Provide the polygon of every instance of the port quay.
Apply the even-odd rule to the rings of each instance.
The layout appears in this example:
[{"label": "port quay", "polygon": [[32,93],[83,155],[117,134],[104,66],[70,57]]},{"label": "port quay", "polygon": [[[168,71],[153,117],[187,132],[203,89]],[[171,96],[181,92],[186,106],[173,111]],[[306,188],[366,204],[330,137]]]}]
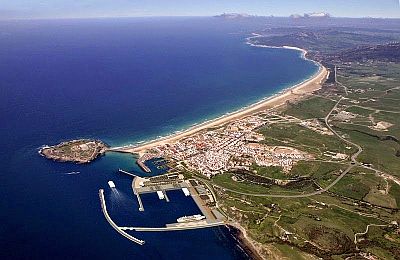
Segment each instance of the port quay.
[{"label": "port quay", "polygon": [[[169,202],[167,191],[181,189],[185,196],[190,196],[194,201],[200,210],[202,215],[187,216],[177,219],[177,223],[170,223],[165,225],[165,227],[137,227],[119,226],[113,221],[108,212],[106,202],[104,195],[104,189],[99,189],[99,196],[102,211],[108,223],[121,235],[139,245],[144,245],[145,241],[134,237],[125,231],[150,232],[175,231],[214,227],[222,225],[225,225],[226,219],[218,210],[216,207],[209,207],[215,202],[215,198],[206,186],[193,179],[189,180],[185,180],[181,174],[166,174],[145,178],[137,176],[129,172],[119,169],[119,172],[126,174],[133,177],[132,186],[133,195],[137,198],[139,206],[139,211],[144,211],[145,209],[140,197],[141,194],[150,193],[157,193],[159,199]],[[112,190],[116,185],[110,180],[108,184]]]}]

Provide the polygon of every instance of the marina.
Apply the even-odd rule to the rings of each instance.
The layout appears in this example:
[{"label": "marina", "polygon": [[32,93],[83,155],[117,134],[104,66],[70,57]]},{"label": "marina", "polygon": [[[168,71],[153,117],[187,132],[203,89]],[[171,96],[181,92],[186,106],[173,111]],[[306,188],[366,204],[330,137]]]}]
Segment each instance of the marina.
[{"label": "marina", "polygon": [[[102,210],[104,215],[109,224],[121,235],[138,244],[143,245],[145,241],[135,238],[124,231],[150,232],[187,230],[207,228],[225,225],[226,218],[219,212],[217,208],[212,206],[215,199],[206,186],[193,179],[185,180],[182,175],[172,174],[167,174],[146,178],[137,176],[129,172],[119,169],[119,172],[125,173],[130,176],[135,176],[132,181],[131,185],[133,194],[137,199],[140,213],[144,211],[144,206],[140,194],[156,193],[159,200],[170,201],[166,192],[176,190],[181,190],[185,197],[191,197],[202,214],[198,214],[178,217],[175,223],[168,223],[163,227],[150,227],[128,226],[118,226],[111,218],[107,210],[103,189],[99,190],[99,194]],[[111,189],[115,189],[115,185],[113,181],[109,181],[108,184]],[[207,199],[203,201],[202,197]]]},{"label": "marina", "polygon": [[[194,179],[188,180],[183,179],[183,176],[171,174],[169,175],[165,175],[148,178],[145,178],[136,176],[132,182],[132,189],[134,194],[140,199],[140,194],[152,193],[156,192],[160,200],[165,199],[167,203],[169,200],[167,195],[167,191],[177,190],[181,189],[186,197],[190,196],[196,204],[203,215],[193,215],[202,221],[190,222],[177,220],[177,223],[167,224],[166,227],[174,229],[180,229],[200,227],[206,227],[224,224],[225,218],[215,206],[209,206],[215,204],[215,199],[209,189]],[[141,207],[143,207],[142,203]]]}]

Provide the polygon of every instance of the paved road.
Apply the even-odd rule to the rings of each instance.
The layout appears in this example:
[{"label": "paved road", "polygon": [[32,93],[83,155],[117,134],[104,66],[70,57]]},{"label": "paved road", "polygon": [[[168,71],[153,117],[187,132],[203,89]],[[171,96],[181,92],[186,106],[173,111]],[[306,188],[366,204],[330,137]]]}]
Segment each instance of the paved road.
[{"label": "paved road", "polygon": [[343,99],[343,96],[335,105],[324,119],[325,123],[329,130],[333,132],[335,136],[336,136],[340,139],[348,144],[349,144],[356,147],[358,150],[356,153],[351,156],[351,159],[354,164],[359,164],[356,159],[361,152],[363,151],[362,147],[357,144],[350,141],[344,138],[340,135],[330,126],[329,122],[329,118],[334,110],[336,109],[338,105]]},{"label": "paved road", "polygon": [[318,195],[327,191],[339,182],[354,166],[355,165],[350,165],[346,170],[342,172],[340,176],[334,180],[331,184],[324,188],[310,193],[300,194],[289,195],[279,194],[269,194],[251,193],[241,192],[234,190],[226,188],[213,184],[213,186],[215,186],[225,190],[228,191],[239,194],[244,195],[246,195],[258,197],[264,197],[285,198],[300,198],[309,197],[313,196]]}]

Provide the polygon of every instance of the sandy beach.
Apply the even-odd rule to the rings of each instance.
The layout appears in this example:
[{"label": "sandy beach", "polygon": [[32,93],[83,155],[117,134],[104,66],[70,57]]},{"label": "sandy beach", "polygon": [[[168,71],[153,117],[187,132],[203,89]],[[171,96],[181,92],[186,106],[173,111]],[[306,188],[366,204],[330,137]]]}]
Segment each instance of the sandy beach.
[{"label": "sandy beach", "polygon": [[[217,119],[208,121],[194,126],[184,131],[165,137],[134,146],[118,147],[109,149],[112,151],[140,154],[153,147],[169,143],[172,143],[206,129],[218,126],[221,126],[230,122],[253,114],[268,109],[275,108],[284,104],[288,101],[293,101],[303,96],[310,94],[321,87],[321,83],[326,79],[328,72],[326,68],[319,64],[320,68],[318,72],[310,78],[299,84],[287,89],[280,93],[254,104],[237,111],[218,118]],[[284,47],[288,49],[292,47]],[[301,50],[305,53],[307,51]]]},{"label": "sandy beach", "polygon": [[[184,131],[141,144],[133,146],[120,147],[110,148],[114,151],[130,153],[142,155],[148,150],[156,146],[173,143],[204,130],[215,127],[221,126],[244,117],[258,113],[269,109],[276,108],[283,105],[287,102],[301,99],[311,94],[315,91],[321,88],[322,84],[329,74],[328,70],[317,62],[319,68],[318,72],[308,79],[299,84],[288,88],[275,95],[272,96],[239,110],[220,117],[194,126]],[[268,252],[271,253],[266,247],[249,237],[245,228],[236,222],[227,224],[235,230],[234,232],[242,247],[252,259],[263,259],[264,254]],[[296,47],[285,46],[279,48],[292,49],[302,52],[302,56],[305,60],[306,58],[307,51]],[[268,46],[253,45],[249,42],[248,44],[257,47],[271,48]],[[260,37],[255,33],[253,37]],[[279,47],[271,47],[272,48],[277,48]]]}]

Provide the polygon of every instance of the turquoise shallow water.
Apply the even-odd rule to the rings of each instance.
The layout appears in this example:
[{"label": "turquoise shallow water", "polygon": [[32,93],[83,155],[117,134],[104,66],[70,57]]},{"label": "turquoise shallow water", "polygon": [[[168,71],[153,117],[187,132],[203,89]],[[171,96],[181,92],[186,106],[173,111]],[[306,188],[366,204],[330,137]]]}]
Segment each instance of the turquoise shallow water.
[{"label": "turquoise shallow water", "polygon": [[[225,228],[181,232],[142,234],[136,235],[147,242],[144,247],[140,247],[121,237],[108,225],[101,212],[98,197],[98,188],[107,188],[107,180],[114,180],[119,190],[118,197],[106,189],[106,198],[112,209],[113,218],[122,223],[140,223],[144,225],[163,225],[179,216],[199,212],[194,204],[178,192],[171,192],[172,204],[164,204],[151,194],[144,199],[146,212],[140,216],[130,189],[130,178],[117,173],[119,167],[142,174],[131,156],[110,153],[89,165],[78,165],[48,161],[36,154],[42,144],[53,144],[65,140],[84,137],[101,139],[112,145],[119,145],[151,139],[183,129],[193,124],[219,116],[250,104],[307,78],[318,70],[316,65],[301,58],[298,51],[290,50],[257,48],[246,45],[244,41],[249,32],[262,25],[222,21],[209,18],[143,18],[137,19],[6,21],[0,23],[0,110],[2,123],[0,144],[5,152],[0,154],[2,173],[0,177],[0,256],[11,258],[120,258],[145,257],[149,259],[188,258],[200,259],[206,256],[221,259],[246,258]],[[80,174],[66,174],[75,171]]]}]

